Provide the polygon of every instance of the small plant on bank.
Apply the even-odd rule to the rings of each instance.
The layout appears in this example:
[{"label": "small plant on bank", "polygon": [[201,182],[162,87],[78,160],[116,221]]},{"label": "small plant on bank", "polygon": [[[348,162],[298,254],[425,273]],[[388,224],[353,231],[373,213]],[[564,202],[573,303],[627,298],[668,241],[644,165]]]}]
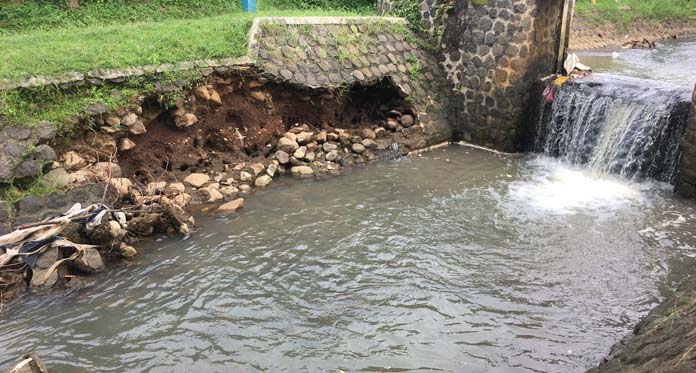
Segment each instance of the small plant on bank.
[{"label": "small plant on bank", "polygon": [[420,65],[417,58],[415,56],[411,55],[406,60],[407,64],[407,68],[409,73],[410,78],[413,80],[418,80],[422,78],[421,75],[421,70]]}]

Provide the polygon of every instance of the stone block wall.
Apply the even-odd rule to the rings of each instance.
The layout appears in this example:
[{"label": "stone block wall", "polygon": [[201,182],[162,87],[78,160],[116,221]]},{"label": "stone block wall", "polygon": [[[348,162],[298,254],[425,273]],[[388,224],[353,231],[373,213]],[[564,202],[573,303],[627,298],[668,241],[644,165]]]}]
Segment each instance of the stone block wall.
[{"label": "stone block wall", "polygon": [[399,89],[404,97],[413,104],[418,114],[418,121],[422,124],[430,145],[450,140],[451,128],[442,104],[446,87],[444,74],[435,56],[423,51],[416,43],[416,37],[408,28],[404,20],[399,18],[352,17],[317,17],[285,18],[257,18],[250,34],[250,56],[263,71],[275,82],[317,89],[343,90],[355,85],[371,86],[387,81]]},{"label": "stone block wall", "polygon": [[683,196],[690,198],[696,198],[696,86],[693,95],[692,104],[690,124],[687,128],[683,143],[683,153],[676,188],[677,192]]},{"label": "stone block wall", "polygon": [[[478,144],[508,151],[515,151],[525,128],[525,115],[531,84],[540,78],[556,72],[560,44],[567,42],[561,35],[563,21],[572,11],[573,0],[490,0],[484,5],[477,5],[471,0],[425,0],[420,2],[421,16],[439,50],[439,62],[445,71],[451,93],[448,105],[450,120],[461,138]],[[381,0],[380,9],[392,9],[395,5],[392,0]]]}]

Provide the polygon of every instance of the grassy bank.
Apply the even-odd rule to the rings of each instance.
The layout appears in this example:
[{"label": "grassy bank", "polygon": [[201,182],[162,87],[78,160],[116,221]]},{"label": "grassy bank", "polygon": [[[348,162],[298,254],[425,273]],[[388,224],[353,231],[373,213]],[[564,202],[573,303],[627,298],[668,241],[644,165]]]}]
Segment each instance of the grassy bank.
[{"label": "grassy bank", "polygon": [[255,16],[355,15],[360,14],[348,11],[314,9],[289,11],[283,10],[260,11],[254,15],[240,12],[196,19],[170,20],[147,23],[134,23],[123,25],[94,25],[77,28],[73,27],[48,31],[38,30],[26,33],[0,36],[0,50],[6,51],[0,57],[0,78],[16,78],[28,75],[51,75],[72,71],[85,71],[102,68],[113,68],[211,58],[235,57],[245,55],[248,31]]},{"label": "grassy bank", "polygon": [[[370,0],[270,0],[258,2],[259,12],[252,14],[242,12],[238,0],[152,0],[148,2],[116,0],[80,0],[80,9],[67,9],[65,1],[46,1],[5,2],[0,7],[0,51],[0,78],[18,78],[30,75],[54,75],[74,71],[84,72],[96,69],[148,65],[213,58],[239,57],[246,54],[248,32],[254,17],[269,16],[305,16],[374,15]],[[110,107],[125,105],[132,96],[151,90],[142,79],[121,85],[119,94],[115,95],[107,87],[78,88],[66,91],[53,87],[0,92],[0,124],[23,124],[30,125],[46,119],[59,126],[84,111],[87,105],[93,103],[105,103]]]},{"label": "grassy bank", "polygon": [[607,22],[623,26],[636,22],[692,21],[696,22],[696,0],[597,0],[597,4],[592,4],[591,0],[577,0],[576,5],[576,15],[581,17],[594,24],[599,24]]}]

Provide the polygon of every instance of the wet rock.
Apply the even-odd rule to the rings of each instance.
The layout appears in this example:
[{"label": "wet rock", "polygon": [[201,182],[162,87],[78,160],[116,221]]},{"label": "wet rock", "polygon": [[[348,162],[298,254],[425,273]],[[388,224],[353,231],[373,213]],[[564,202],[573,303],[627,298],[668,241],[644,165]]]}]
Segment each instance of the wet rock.
[{"label": "wet rock", "polygon": [[270,177],[274,177],[277,171],[278,167],[276,164],[270,164],[266,169],[266,174],[270,176]]},{"label": "wet rock", "polygon": [[244,203],[244,199],[243,198],[239,198],[221,205],[216,211],[219,213],[230,213],[235,212],[242,208],[243,208]]},{"label": "wet rock", "polygon": [[295,142],[297,142],[297,136],[295,132],[292,132],[293,129],[290,130],[292,131],[287,132],[282,136],[285,137]]},{"label": "wet rock", "polygon": [[63,155],[63,160],[64,168],[68,171],[74,171],[83,168],[87,166],[87,161],[82,157],[74,151],[69,151]]},{"label": "wet rock", "polygon": [[338,146],[336,144],[327,142],[323,144],[323,150],[326,152],[330,152],[336,150],[337,150]]},{"label": "wet rock", "polygon": [[126,151],[134,149],[136,145],[133,141],[128,138],[123,138],[119,140],[119,149],[122,151]]},{"label": "wet rock", "polygon": [[180,193],[172,198],[172,202],[177,205],[183,208],[184,207],[188,205],[192,199],[192,196],[186,193]]},{"label": "wet rock", "polygon": [[262,175],[255,180],[255,186],[260,187],[264,187],[271,183],[272,179],[270,176],[266,175]]},{"label": "wet rock", "polygon": [[82,255],[77,259],[71,263],[71,267],[72,266],[83,272],[88,273],[97,273],[103,271],[105,267],[103,260],[99,251],[95,248],[84,248]]},{"label": "wet rock", "polygon": [[327,161],[335,161],[338,157],[338,152],[337,150],[333,150],[329,152],[328,152],[325,157]]},{"label": "wet rock", "polygon": [[360,131],[360,136],[364,139],[370,139],[372,140],[376,139],[376,135],[374,131],[370,129],[366,128],[365,128]]},{"label": "wet rock", "polygon": [[62,259],[62,252],[59,248],[55,247],[50,247],[45,249],[43,253],[39,254],[36,262],[35,266],[42,269],[47,269],[53,265],[58,260]]},{"label": "wet rock", "polygon": [[225,186],[221,188],[220,191],[226,199],[232,196],[236,196],[239,192],[239,189],[235,187],[231,186]]},{"label": "wet rock", "polygon": [[380,127],[375,130],[375,134],[377,138],[385,137],[387,134],[386,130],[384,128]]},{"label": "wet rock", "polygon": [[399,123],[394,119],[390,118],[388,119],[387,119],[385,128],[391,131],[396,131],[398,128]]},{"label": "wet rock", "polygon": [[208,175],[200,173],[194,173],[189,175],[182,181],[186,184],[190,184],[192,187],[198,188],[202,187],[210,181],[210,177]]},{"label": "wet rock", "polygon": [[274,155],[280,164],[287,164],[289,161],[290,157],[288,153],[282,150],[278,150]]},{"label": "wet rock", "polygon": [[243,182],[249,182],[253,180],[253,177],[249,172],[243,171],[241,172],[240,173],[240,180]]},{"label": "wet rock", "polygon": [[302,177],[308,177],[313,176],[314,172],[312,168],[308,166],[295,166],[291,168],[291,174]]},{"label": "wet rock", "polygon": [[21,356],[6,370],[2,372],[6,373],[48,373],[48,371],[45,367],[43,363],[36,354],[32,353]]},{"label": "wet rock", "polygon": [[378,145],[374,140],[370,139],[364,139],[362,142],[362,144],[365,148],[372,149],[377,147]]},{"label": "wet rock", "polygon": [[327,131],[323,130],[322,131],[318,133],[316,137],[316,141],[321,144],[325,143],[327,140]]},{"label": "wet rock", "polygon": [[303,159],[305,156],[307,151],[307,147],[305,146],[301,146],[294,152],[293,156],[298,159]]},{"label": "wet rock", "polygon": [[205,202],[212,203],[222,200],[224,197],[221,192],[217,189],[208,187],[198,189],[197,194],[200,198],[201,196],[201,200]]},{"label": "wet rock", "polygon": [[147,236],[151,235],[154,231],[154,226],[159,224],[160,220],[160,214],[156,213],[143,213],[133,218],[128,224],[128,230],[134,234],[140,236]]},{"label": "wet rock", "polygon": [[265,171],[265,167],[264,165],[259,163],[255,163],[250,166],[250,168],[253,172],[254,176],[258,176],[259,175]]},{"label": "wet rock", "polygon": [[412,126],[415,122],[415,120],[413,116],[411,115],[403,115],[402,117],[401,115],[400,121],[403,126],[408,128],[408,127]]},{"label": "wet rock", "polygon": [[338,140],[339,139],[339,135],[335,133],[328,133],[327,136],[327,141],[332,141],[334,142]]},{"label": "wet rock", "polygon": [[169,196],[170,197],[177,195],[181,193],[184,193],[186,189],[184,184],[182,183],[172,183],[168,185],[167,185],[165,189],[165,195]]},{"label": "wet rock", "polygon": [[366,150],[365,146],[359,143],[355,143],[351,145],[351,149],[354,153],[361,154]]},{"label": "wet rock", "polygon": [[241,184],[240,186],[239,184],[239,189],[242,193],[246,193],[250,191],[252,189],[250,185],[246,184]]},{"label": "wet rock", "polygon": [[304,131],[297,134],[297,142],[302,145],[306,145],[314,140],[314,134],[311,132],[304,132]]},{"label": "wet rock", "polygon": [[289,154],[292,153],[299,148],[299,144],[295,141],[289,138],[285,137],[281,137],[278,142],[278,146],[277,144],[278,149],[283,151]]},{"label": "wet rock", "polygon": [[65,265],[60,265],[53,271],[49,271],[48,269],[34,268],[32,271],[32,276],[30,284],[32,288],[51,288],[61,283],[67,271]]},{"label": "wet rock", "polygon": [[126,244],[126,243],[122,242],[119,247],[118,252],[120,256],[124,259],[132,259],[138,256],[139,254],[137,250],[133,247]]}]

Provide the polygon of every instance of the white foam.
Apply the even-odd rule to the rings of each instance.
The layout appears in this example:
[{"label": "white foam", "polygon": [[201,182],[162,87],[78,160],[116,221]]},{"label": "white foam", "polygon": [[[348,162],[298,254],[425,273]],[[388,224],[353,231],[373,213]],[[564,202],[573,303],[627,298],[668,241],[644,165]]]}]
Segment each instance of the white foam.
[{"label": "white foam", "polygon": [[569,166],[556,159],[545,157],[541,157],[529,162],[533,171],[521,180],[509,183],[508,197],[512,202],[531,207],[535,209],[558,214],[572,214],[582,211],[607,211],[622,208],[627,206],[644,204],[648,201],[644,192],[651,187],[647,184],[641,184],[618,178],[593,176],[589,171]]}]

